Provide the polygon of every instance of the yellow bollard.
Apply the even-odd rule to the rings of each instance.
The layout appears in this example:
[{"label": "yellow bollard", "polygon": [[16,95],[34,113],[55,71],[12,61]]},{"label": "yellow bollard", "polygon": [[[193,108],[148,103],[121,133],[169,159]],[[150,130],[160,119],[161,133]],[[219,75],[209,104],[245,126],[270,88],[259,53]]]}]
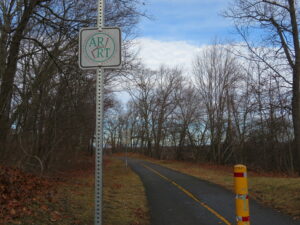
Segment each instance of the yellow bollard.
[{"label": "yellow bollard", "polygon": [[247,170],[246,166],[242,165],[235,165],[234,168],[234,179],[235,187],[236,199],[235,198],[236,205],[236,215],[237,225],[250,225],[249,205],[248,194]]}]

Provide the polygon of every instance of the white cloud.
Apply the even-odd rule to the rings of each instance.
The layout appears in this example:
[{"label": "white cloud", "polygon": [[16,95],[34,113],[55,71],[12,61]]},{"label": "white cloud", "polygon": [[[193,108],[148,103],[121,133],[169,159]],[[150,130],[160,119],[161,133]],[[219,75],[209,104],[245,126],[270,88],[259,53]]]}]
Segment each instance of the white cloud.
[{"label": "white cloud", "polygon": [[[133,51],[139,51],[138,57],[145,66],[151,69],[159,69],[160,66],[164,65],[170,67],[177,67],[182,69],[184,74],[192,74],[192,63],[196,54],[198,54],[205,46],[200,47],[189,43],[185,41],[166,41],[156,40],[148,38],[139,38],[134,41],[134,47]],[[121,103],[125,104],[130,100],[130,95],[125,91],[115,92],[117,99],[121,100]]]},{"label": "white cloud", "polygon": [[158,69],[162,65],[170,67],[175,67],[182,68],[185,74],[192,72],[192,63],[194,58],[196,54],[200,52],[204,48],[189,43],[185,41],[163,41],[146,38],[140,38],[135,41],[135,50],[140,51],[138,56],[141,60],[144,65],[151,69]]}]

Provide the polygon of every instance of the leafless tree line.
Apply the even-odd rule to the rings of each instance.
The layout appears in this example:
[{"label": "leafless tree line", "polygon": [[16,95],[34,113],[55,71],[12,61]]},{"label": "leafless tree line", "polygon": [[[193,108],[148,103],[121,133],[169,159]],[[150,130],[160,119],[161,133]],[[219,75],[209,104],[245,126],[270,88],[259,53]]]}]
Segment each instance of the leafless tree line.
[{"label": "leafless tree line", "polygon": [[[49,168],[55,162],[62,159],[66,162],[77,154],[80,149],[86,149],[94,132],[95,90],[95,76],[93,71],[81,71],[78,66],[78,34],[80,27],[95,26],[97,13],[97,0],[1,0],[0,5],[0,158],[2,162],[11,162],[22,167],[31,167],[35,169],[39,167],[42,171]],[[106,26],[118,26],[122,28],[124,33],[124,68],[114,72],[108,71],[106,75],[106,95],[105,106],[109,109],[114,103],[111,93],[110,86],[119,74],[125,73],[131,63],[131,56],[127,51],[130,44],[127,40],[134,32],[134,27],[142,14],[138,6],[141,2],[128,0],[106,0]]]},{"label": "leafless tree line", "polygon": [[267,68],[258,62],[242,60],[231,52],[227,46],[216,44],[206,48],[194,61],[194,75],[189,77],[183,74],[179,69],[162,67],[156,71],[141,68],[134,73],[126,86],[132,98],[124,110],[120,106],[111,108],[106,121],[106,136],[107,142],[115,151],[126,148],[159,158],[171,158],[201,161],[208,161],[223,164],[242,162],[254,168],[267,169],[273,169],[283,171],[294,171],[292,146],[293,136],[291,107],[291,87],[286,87],[273,77],[273,71]]},{"label": "leafless tree line", "polygon": [[[141,14],[138,0],[106,0],[106,25],[111,26],[120,26],[125,34],[123,61],[123,68],[117,71],[108,71],[105,77],[107,118],[105,122],[107,143],[115,149],[126,145],[158,158],[170,157],[172,155],[178,159],[189,158],[223,163],[244,162],[253,167],[286,171],[300,170],[300,77],[299,4],[294,0],[232,0],[233,5],[223,14],[233,20],[245,46],[227,48],[218,44],[211,46],[195,59],[193,78],[187,78],[179,68],[162,68],[158,70],[147,69],[135,64],[133,55],[129,52],[131,36]],[[62,158],[65,162],[84,148],[89,145],[94,134],[95,79],[93,71],[79,71],[77,63],[78,29],[85,26],[95,26],[96,16],[96,0],[1,0],[0,5],[0,161],[5,162],[11,161],[20,166],[46,169]],[[111,89],[120,76],[127,77],[127,89],[132,98],[124,111],[113,99]]]},{"label": "leafless tree line", "polygon": [[[219,163],[238,162],[245,162],[258,168],[273,169],[288,171],[300,171],[300,44],[299,35],[300,13],[299,2],[292,0],[232,0],[232,5],[222,14],[234,22],[237,32],[242,39],[238,44],[225,49],[220,45],[216,45],[208,49],[195,60],[194,70],[195,80],[187,81],[181,75],[178,82],[166,84],[171,86],[177,84],[168,97],[168,104],[161,100],[159,83],[150,80],[162,79],[158,71],[150,71],[144,70],[138,71],[138,79],[134,81],[136,88],[127,113],[119,115],[132,125],[125,124],[130,131],[130,141],[132,145],[147,149],[148,154],[155,153],[156,157],[162,157],[167,149],[161,146],[172,146],[176,153],[176,157],[180,159],[185,145],[194,150],[193,158],[197,160],[205,158],[211,161]],[[168,72],[176,74],[172,69]],[[161,114],[156,113],[163,109]]]}]

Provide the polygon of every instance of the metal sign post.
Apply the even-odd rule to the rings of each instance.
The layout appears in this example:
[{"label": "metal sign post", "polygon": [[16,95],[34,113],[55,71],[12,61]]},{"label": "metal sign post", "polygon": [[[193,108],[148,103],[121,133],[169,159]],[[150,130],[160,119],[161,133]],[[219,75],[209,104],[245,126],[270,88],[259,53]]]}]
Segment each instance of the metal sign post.
[{"label": "metal sign post", "polygon": [[103,184],[102,180],[103,146],[103,137],[104,101],[104,68],[118,68],[121,64],[121,32],[119,28],[104,28],[104,0],[98,0],[98,9],[97,28],[84,28],[80,30],[79,39],[79,66],[83,69],[97,69],[96,78],[96,143],[95,166],[95,225],[102,225],[102,202]]},{"label": "metal sign post", "polygon": [[104,72],[103,68],[99,68],[97,71],[96,94],[96,142],[95,167],[95,225],[101,225],[102,223],[102,185],[103,187],[102,180],[102,166],[103,158],[102,160],[103,148],[103,115],[104,109],[103,111],[104,90],[103,92],[104,86]]}]

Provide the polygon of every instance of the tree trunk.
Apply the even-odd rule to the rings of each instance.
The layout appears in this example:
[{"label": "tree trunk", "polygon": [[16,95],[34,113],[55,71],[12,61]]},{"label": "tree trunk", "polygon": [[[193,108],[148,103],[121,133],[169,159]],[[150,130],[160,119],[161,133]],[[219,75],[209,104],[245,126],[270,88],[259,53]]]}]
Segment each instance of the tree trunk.
[{"label": "tree trunk", "polygon": [[293,69],[293,85],[292,114],[293,119],[294,137],[294,147],[295,157],[294,159],[296,168],[297,168],[299,175],[300,173],[300,52],[299,33],[296,13],[295,2],[294,0],[289,0],[291,24],[292,30],[293,39],[295,51],[295,64],[292,69]]},{"label": "tree trunk", "polygon": [[[12,98],[14,80],[17,68],[17,64],[20,47],[21,41],[23,37],[23,33],[27,25],[32,14],[34,9],[39,2],[40,1],[30,1],[29,5],[24,7],[24,11],[20,22],[12,38],[11,44],[8,53],[7,65],[3,72],[0,90],[0,146],[2,146],[1,152],[5,149],[6,145],[7,137],[10,132],[10,128],[11,126],[9,116]],[[7,57],[5,56],[0,56],[1,57]]]},{"label": "tree trunk", "polygon": [[293,95],[292,106],[293,110],[292,113],[293,119],[294,139],[294,149],[295,159],[294,157],[295,167],[300,175],[300,81],[299,77],[300,67],[300,62],[296,67],[294,71],[293,78]]}]

